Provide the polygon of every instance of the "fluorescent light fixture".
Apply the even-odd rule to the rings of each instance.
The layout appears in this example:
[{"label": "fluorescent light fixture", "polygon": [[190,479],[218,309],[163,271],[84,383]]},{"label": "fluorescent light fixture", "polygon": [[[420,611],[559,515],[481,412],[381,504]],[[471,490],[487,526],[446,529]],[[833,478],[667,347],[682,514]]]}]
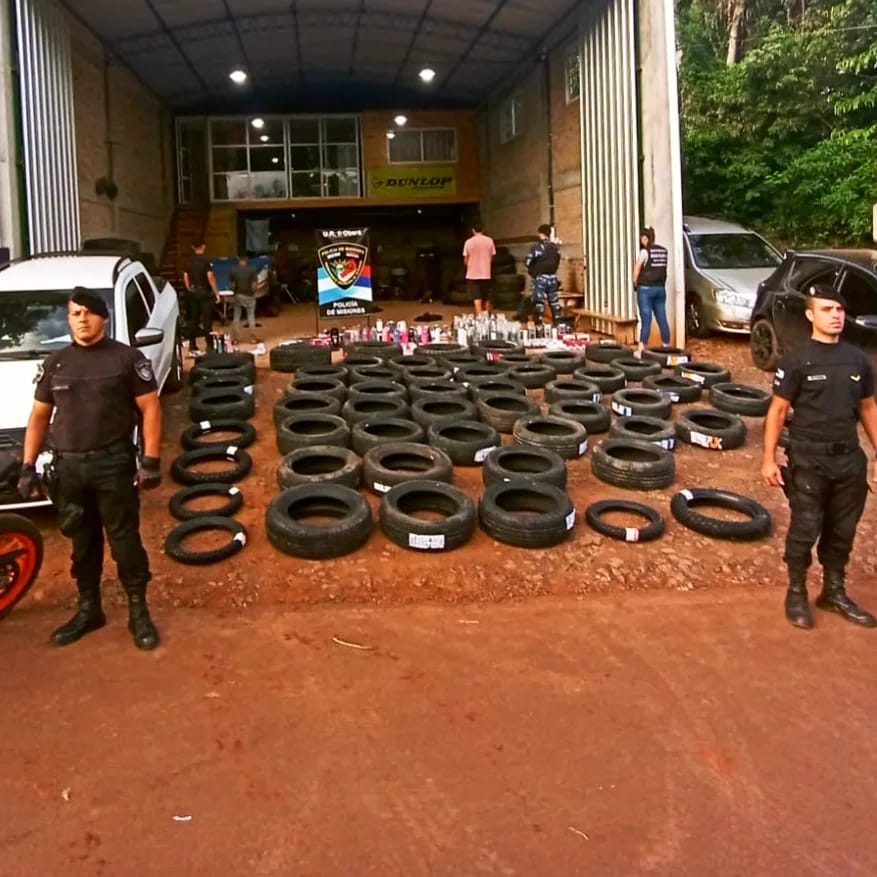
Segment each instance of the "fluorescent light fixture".
[{"label": "fluorescent light fixture", "polygon": [[436,75],[435,70],[429,67],[423,67],[419,72],[419,77],[424,83],[428,83],[432,82]]},{"label": "fluorescent light fixture", "polygon": [[230,72],[229,77],[234,83],[240,85],[246,82],[248,78],[248,74],[244,70],[237,68]]},{"label": "fluorescent light fixture", "polygon": [[394,118],[395,125],[399,127],[403,127],[407,122],[407,117],[403,114],[397,114]]},{"label": "fluorescent light fixture", "polygon": [[252,126],[257,129],[262,129],[265,125],[265,121],[261,118],[257,117],[252,120],[251,123]]},{"label": "fluorescent light fixture", "polygon": [[387,139],[391,140],[395,138],[396,134],[393,130],[387,130],[386,135]]},{"label": "fluorescent light fixture", "polygon": [[270,139],[269,135],[265,134],[261,134],[259,138],[261,142],[265,143],[269,141]]}]

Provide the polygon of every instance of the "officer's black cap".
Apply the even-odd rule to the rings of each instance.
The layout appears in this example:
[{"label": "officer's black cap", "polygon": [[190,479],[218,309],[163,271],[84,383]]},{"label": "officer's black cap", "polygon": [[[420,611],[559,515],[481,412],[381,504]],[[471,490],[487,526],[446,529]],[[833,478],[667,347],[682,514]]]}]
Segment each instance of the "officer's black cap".
[{"label": "officer's black cap", "polygon": [[821,299],[836,302],[846,309],[846,302],[838,291],[829,285],[821,284],[812,284],[804,289],[804,295],[806,300]]},{"label": "officer's black cap", "polygon": [[101,317],[105,319],[109,319],[109,311],[105,300],[99,295],[83,287],[75,287],[68,301],[86,308],[93,314]]}]

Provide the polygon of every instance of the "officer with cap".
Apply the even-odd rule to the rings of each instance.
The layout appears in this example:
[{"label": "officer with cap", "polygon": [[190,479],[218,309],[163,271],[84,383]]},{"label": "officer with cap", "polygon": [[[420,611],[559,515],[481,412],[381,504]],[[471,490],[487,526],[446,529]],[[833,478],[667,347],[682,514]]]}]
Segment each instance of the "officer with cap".
[{"label": "officer with cap", "polygon": [[[80,593],[76,615],[52,634],[51,641],[60,646],[70,644],[107,623],[101,605],[100,583],[102,575],[105,531],[129,605],[129,630],[138,649],[154,649],[160,641],[150,616],[144,592],[151,577],[148,558],[139,533],[139,489],[157,488],[161,478],[159,452],[161,433],[161,409],[151,363],[140,351],[109,338],[104,334],[109,313],[106,301],[98,294],[77,286],[68,300],[67,312],[72,344],[47,356],[36,377],[35,401],[28,421],[18,491],[25,499],[40,495],[41,481],[33,466],[47,436],[54,455],[53,472],[46,479],[49,494],[57,507],[60,532],[72,540],[72,573]],[[138,464],[131,434],[140,423],[144,452]]]},{"label": "officer with cap", "polygon": [[[785,600],[785,617],[795,626],[809,630],[814,625],[807,598],[806,579],[814,543],[823,569],[823,588],[815,602],[817,608],[838,613],[848,620],[865,627],[877,627],[877,619],[846,596],[845,571],[868,491],[867,459],[859,443],[857,426],[860,421],[872,446],[877,448],[877,410],[874,375],[866,355],[858,348],[840,340],[845,318],[845,302],[831,286],[815,285],[805,289],[806,316],[813,326],[810,340],[783,356],[776,371],[772,401],[764,424],[764,454],[761,469],[763,480],[769,486],[782,487],[789,498],[791,517],[783,556],[789,571],[789,585]],[[795,414],[789,426],[789,466],[777,466],[776,451],[782,429],[791,408]],[[877,463],[871,477],[877,482]]]}]

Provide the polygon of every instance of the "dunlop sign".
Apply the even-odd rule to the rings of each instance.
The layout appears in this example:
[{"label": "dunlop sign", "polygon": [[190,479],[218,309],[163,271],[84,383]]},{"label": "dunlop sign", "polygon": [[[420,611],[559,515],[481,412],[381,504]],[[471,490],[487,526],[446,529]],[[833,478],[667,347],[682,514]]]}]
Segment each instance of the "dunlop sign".
[{"label": "dunlop sign", "polygon": [[456,168],[452,166],[423,166],[419,165],[402,168],[383,168],[370,170],[368,176],[369,195],[373,197],[388,198],[398,198],[430,196],[456,196]]}]

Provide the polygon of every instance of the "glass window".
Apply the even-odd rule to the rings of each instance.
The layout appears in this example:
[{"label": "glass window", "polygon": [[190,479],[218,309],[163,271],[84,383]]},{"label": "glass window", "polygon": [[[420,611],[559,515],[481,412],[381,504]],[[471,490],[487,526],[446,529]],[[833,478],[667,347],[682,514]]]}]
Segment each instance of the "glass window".
[{"label": "glass window", "polygon": [[837,275],[838,269],[834,263],[824,261],[818,258],[808,259],[794,259],[789,274],[789,287],[801,291],[805,285],[813,283],[826,283],[832,286]]},{"label": "glass window", "polygon": [[357,141],[357,122],[356,117],[328,117],[323,120],[324,128],[324,139],[327,142],[342,143],[351,143],[355,144]]},{"label": "glass window", "polygon": [[133,343],[136,332],[145,327],[148,322],[149,314],[138,286],[133,280],[127,284],[125,292],[126,313],[129,343]]},{"label": "glass window", "polygon": [[422,162],[422,139],[418,130],[405,130],[397,131],[394,138],[388,140],[388,146],[389,161],[393,163]]},{"label": "glass window", "polygon": [[213,152],[213,172],[234,171],[247,170],[247,148],[239,148],[214,147]]},{"label": "glass window", "polygon": [[777,267],[781,261],[781,257],[758,235],[750,233],[724,233],[720,234],[690,234],[689,238],[695,264],[702,268],[731,270],[736,269]]},{"label": "glass window", "polygon": [[290,165],[293,171],[315,170],[319,170],[320,166],[320,151],[318,146],[315,145],[311,146],[292,146],[290,149]]},{"label": "glass window", "polygon": [[438,129],[436,130],[426,130],[422,131],[423,151],[423,161],[428,162],[453,162],[457,161],[456,148],[456,129]]},{"label": "glass window", "polygon": [[211,120],[210,131],[211,142],[213,146],[221,145],[247,145],[247,123],[244,119]]},{"label": "glass window", "polygon": [[846,303],[847,313],[851,316],[873,315],[877,314],[877,281],[854,269],[847,269],[841,282],[840,291]]},{"label": "glass window", "polygon": [[281,171],[285,170],[284,150],[281,148],[266,148],[253,148],[250,152],[250,169],[253,171]]},{"label": "glass window", "polygon": [[357,155],[357,150],[355,146],[333,145],[328,145],[324,147],[324,156],[323,163],[328,168],[354,168],[358,166]]},{"label": "glass window", "polygon": [[580,58],[578,52],[571,52],[566,59],[566,102],[570,103],[579,99],[581,86],[581,67]]},{"label": "glass window", "polygon": [[392,163],[455,162],[457,158],[457,129],[448,129],[410,129],[397,131],[394,139],[388,139],[388,159]]},{"label": "glass window", "polygon": [[135,279],[139,287],[150,315],[154,309],[155,304],[155,300],[152,286],[147,277],[141,274],[136,276]]},{"label": "glass window", "polygon": [[521,133],[522,127],[522,119],[523,103],[521,95],[517,94],[507,99],[501,106],[500,111],[500,139],[501,143],[506,143]]},{"label": "glass window", "polygon": [[309,144],[318,144],[320,141],[319,126],[319,119],[316,117],[297,117],[289,120],[290,143]]},{"label": "glass window", "polygon": [[263,128],[257,130],[250,125],[249,134],[249,141],[251,145],[256,145],[267,144],[278,146],[282,146],[284,142],[284,119],[266,119]]},{"label": "glass window", "polygon": [[319,172],[294,172],[292,175],[292,197],[321,197],[322,193],[321,188],[321,176]]}]

